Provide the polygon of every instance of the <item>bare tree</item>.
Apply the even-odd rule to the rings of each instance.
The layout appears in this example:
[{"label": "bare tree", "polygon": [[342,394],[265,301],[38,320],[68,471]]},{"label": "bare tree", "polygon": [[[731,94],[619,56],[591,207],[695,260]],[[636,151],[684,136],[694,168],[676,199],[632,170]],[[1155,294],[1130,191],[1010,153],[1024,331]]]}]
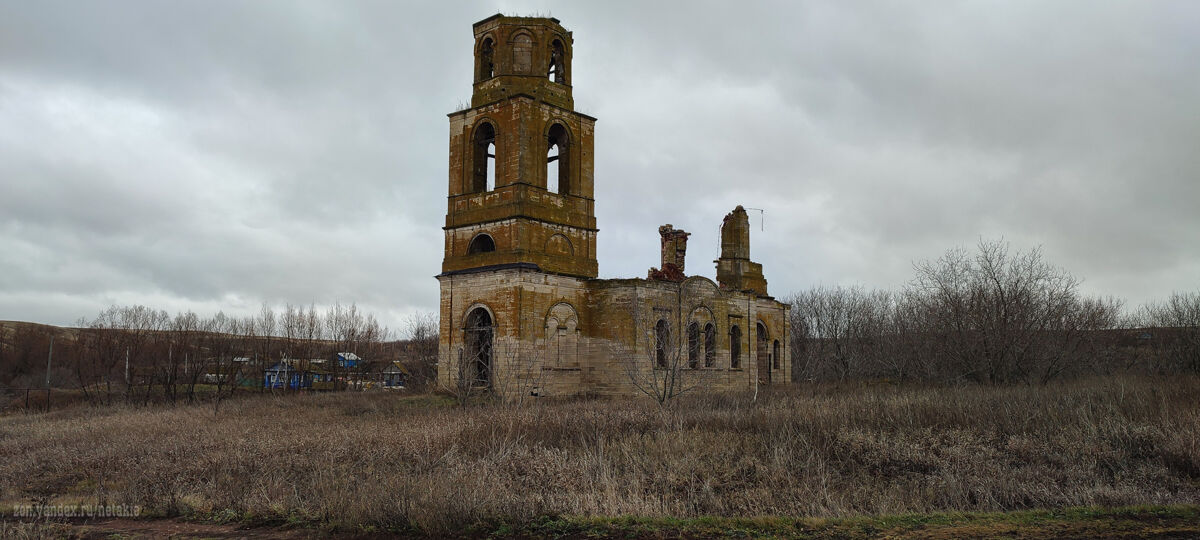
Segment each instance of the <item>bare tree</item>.
[{"label": "bare tree", "polygon": [[242,352],[244,347],[242,322],[238,318],[226,316],[223,312],[218,312],[215,316],[204,321],[204,347],[208,355],[206,362],[206,378],[214,386],[211,397],[214,407],[214,412],[218,412],[222,400],[232,395],[237,389],[242,373],[243,362],[238,359],[244,356]]},{"label": "bare tree", "polygon": [[[312,304],[305,310],[289,305],[281,318],[265,303],[257,315],[238,319],[221,313],[204,319],[189,311],[172,316],[143,306],[113,306],[100,312],[93,320],[80,319],[73,343],[56,343],[56,374],[74,380],[89,402],[111,401],[114,395],[132,403],[147,404],[152,398],[174,402],[186,395],[189,402],[197,400],[203,391],[201,380],[217,387],[206,394],[218,402],[235,392],[252,372],[257,378],[274,358],[306,362],[331,349],[362,353],[362,359],[352,369],[357,379],[363,380],[372,368],[371,359],[382,362],[397,357],[389,329],[381,325],[373,315],[360,312],[356,306],[335,305],[324,318]],[[10,332],[0,332],[0,353],[10,357],[14,350]],[[45,378],[45,352],[41,352],[40,377]]]},{"label": "bare tree", "polygon": [[1165,301],[1152,303],[1142,307],[1135,315],[1136,325],[1152,329],[1148,334],[1157,356],[1159,371],[1200,373],[1200,292],[1175,292]]},{"label": "bare tree", "polygon": [[278,341],[276,337],[279,331],[279,325],[274,309],[265,303],[261,306],[259,314],[255,317],[253,326],[258,337],[254,344],[254,368],[259,378],[259,386],[260,392],[265,386],[265,370],[272,364],[272,360],[281,356],[277,353]]},{"label": "bare tree", "polygon": [[[111,336],[101,330],[99,319],[90,321],[81,318],[77,324],[81,329],[79,334],[80,348],[79,356],[74,363],[74,370],[79,387],[89,402],[109,401],[111,394],[111,374],[112,366],[115,362],[115,348],[112,344]],[[102,389],[104,392],[103,399],[100,394]]]},{"label": "bare tree", "polygon": [[793,343],[793,368],[794,380],[835,378],[841,380],[857,376],[881,376],[888,370],[901,375],[905,372],[901,359],[892,354],[890,336],[894,310],[892,294],[885,291],[867,290],[857,287],[818,287],[791,295],[786,301],[793,306],[790,320]]},{"label": "bare tree", "polygon": [[281,353],[281,359],[286,359],[297,358],[299,354],[299,344],[302,339],[304,318],[303,310],[287,303],[279,321],[279,328],[284,341]]},{"label": "bare tree", "polygon": [[1083,298],[1078,292],[1079,280],[1044,261],[1040,251],[1012,252],[1003,241],[981,241],[974,252],[954,248],[938,259],[915,264],[916,276],[901,293],[836,287],[820,287],[791,295],[794,380],[864,377],[929,380],[969,380],[996,384],[1019,381],[1046,382],[1067,375],[1098,369],[1106,354],[1099,332],[1116,327],[1121,305],[1117,300]]},{"label": "bare tree", "polygon": [[[344,308],[340,303],[336,303],[326,311],[324,319],[325,335],[333,341],[336,349],[335,353],[348,352],[355,352],[354,347],[358,343],[363,324],[363,320],[354,304]],[[351,366],[341,364],[338,358],[334,358],[328,367],[338,381],[345,381],[351,378]]]},{"label": "bare tree", "polygon": [[326,338],[324,331],[325,326],[315,308],[315,304],[310,304],[307,310],[301,313],[300,324],[300,342],[302,349],[302,357],[306,360],[317,357],[320,347],[319,341]]},{"label": "bare tree", "polygon": [[423,388],[436,378],[439,342],[438,327],[438,316],[433,313],[414,313],[407,318],[404,336],[406,340],[401,359],[408,371],[411,379],[411,385],[416,388]]},{"label": "bare tree", "polygon": [[171,324],[172,334],[172,354],[176,362],[182,364],[179,370],[179,379],[186,388],[186,400],[190,403],[196,401],[196,387],[203,372],[204,363],[198,354],[201,338],[201,320],[194,312],[188,311],[176,315]]},{"label": "bare tree", "polygon": [[974,256],[961,249],[948,251],[940,260],[916,264],[917,275],[908,289],[909,296],[917,305],[916,314],[927,318],[927,330],[935,337],[943,374],[953,377],[996,383],[1033,380],[1047,382],[1065,373],[1084,369],[1088,361],[1084,346],[1097,331],[1114,328],[1121,304],[1113,300],[1086,299],[1078,293],[1079,279],[1043,260],[1041,249],[1012,253],[1003,241],[980,241]]},{"label": "bare tree", "polygon": [[[678,397],[711,384],[714,372],[700,364],[698,351],[700,336],[683,336],[673,328],[669,318],[658,319],[653,325],[637,324],[641,317],[634,313],[635,343],[627,345],[615,340],[611,346],[614,357],[621,358],[626,378],[637,391],[652,398],[662,407],[667,407]],[[646,353],[638,353],[638,343],[645,345]]]},{"label": "bare tree", "polygon": [[1118,328],[1121,323],[1121,313],[1123,302],[1114,298],[1092,298],[1078,297],[1064,307],[1064,311],[1058,315],[1059,319],[1054,325],[1054,329],[1043,335],[1051,342],[1037,368],[1040,372],[1040,382],[1044,384],[1065,375],[1080,375],[1084,373],[1100,373],[1105,371],[1116,353],[1106,332]]}]

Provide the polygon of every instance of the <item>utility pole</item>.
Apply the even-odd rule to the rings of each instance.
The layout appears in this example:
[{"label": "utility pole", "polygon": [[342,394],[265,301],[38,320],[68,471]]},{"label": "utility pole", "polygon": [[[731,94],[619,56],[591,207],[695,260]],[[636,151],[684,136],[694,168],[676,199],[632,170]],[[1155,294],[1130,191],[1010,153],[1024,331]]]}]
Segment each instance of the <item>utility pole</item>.
[{"label": "utility pole", "polygon": [[125,361],[125,381],[127,388],[129,385],[130,378],[129,375],[129,351],[128,346],[126,350]]},{"label": "utility pole", "polygon": [[55,336],[51,335],[50,340],[47,362],[45,384],[47,389],[51,388],[50,387],[50,374],[53,351],[54,337]]}]

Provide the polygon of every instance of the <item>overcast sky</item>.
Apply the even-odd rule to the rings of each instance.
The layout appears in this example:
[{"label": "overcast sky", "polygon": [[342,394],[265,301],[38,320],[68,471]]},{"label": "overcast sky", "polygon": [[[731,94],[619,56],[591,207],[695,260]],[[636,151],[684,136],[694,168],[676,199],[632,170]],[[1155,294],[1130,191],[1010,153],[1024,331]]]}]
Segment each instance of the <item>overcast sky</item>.
[{"label": "overcast sky", "polygon": [[668,222],[690,232],[688,272],[713,277],[720,218],[737,204],[764,209],[765,223],[752,211],[752,251],[776,296],[815,285],[901,286],[912,277],[912,263],[985,238],[1005,238],[1018,250],[1041,246],[1047,260],[1084,279],[1084,293],[1120,296],[1133,305],[1200,285],[1200,2],[695,2],[453,2],[0,1],[0,318],[68,325],[113,304],[245,315],[262,305],[356,303],[394,329],[413,311],[436,311],[447,185],[448,119],[471,97],[472,24],[495,13],[555,16],[574,34],[573,92],[578,110],[596,117],[596,200],[600,277],[641,277],[658,262],[657,226]]}]

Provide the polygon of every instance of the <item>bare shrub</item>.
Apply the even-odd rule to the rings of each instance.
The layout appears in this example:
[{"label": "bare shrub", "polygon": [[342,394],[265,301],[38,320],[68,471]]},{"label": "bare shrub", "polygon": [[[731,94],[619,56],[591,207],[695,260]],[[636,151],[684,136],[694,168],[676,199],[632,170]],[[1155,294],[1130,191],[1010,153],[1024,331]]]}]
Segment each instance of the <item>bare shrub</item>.
[{"label": "bare shrub", "polygon": [[491,336],[481,341],[483,346],[462,348],[439,369],[447,369],[453,376],[441,381],[437,390],[453,397],[459,405],[490,403],[519,407],[540,396],[539,390],[545,380],[543,367],[544,355],[541,347],[525,345],[515,340]]},{"label": "bare shrub", "polygon": [[1200,373],[1200,292],[1182,293],[1176,292],[1165,301],[1151,303],[1140,308],[1133,318],[1132,325],[1146,329],[1145,336],[1155,351],[1156,371],[1163,373],[1185,372],[1192,373]]},{"label": "bare shrub", "polygon": [[962,249],[950,250],[941,259],[916,264],[917,275],[910,286],[911,297],[926,320],[926,331],[936,335],[944,371],[956,377],[994,383],[1000,383],[1033,379],[1047,381],[1079,365],[1084,359],[1078,352],[1080,332],[1115,327],[1119,304],[1082,299],[1077,290],[1080,280],[1046,262],[1038,249],[1013,254],[1003,241],[981,241],[973,257]]},{"label": "bare shrub", "polygon": [[436,381],[439,343],[438,326],[438,316],[434,313],[414,313],[407,318],[403,336],[406,340],[401,355],[401,360],[408,371],[410,380],[406,384],[415,390],[424,390]]},{"label": "bare shrub", "polygon": [[[676,331],[670,321],[663,319],[657,321],[655,325],[642,325],[637,323],[638,318],[636,311],[634,328],[646,328],[638,338],[648,353],[638,354],[636,348],[615,342],[611,347],[610,354],[619,359],[627,379],[636,391],[653,399],[661,406],[671,405],[677,397],[711,386],[714,371],[703,367],[699,356],[701,338],[698,329],[696,335],[690,336]],[[689,338],[696,338],[690,343]]]},{"label": "bare shrub", "polygon": [[844,380],[851,377],[868,375],[875,371],[878,364],[887,363],[886,339],[891,333],[888,320],[893,309],[892,295],[885,291],[835,287],[817,287],[789,296],[786,301],[792,305],[791,323],[793,339],[799,341],[793,345],[794,380],[823,379]]},{"label": "bare shrub", "polygon": [[960,249],[951,250],[937,260],[916,263],[916,277],[899,293],[851,288],[817,288],[791,295],[794,380],[845,380],[849,378],[878,378],[938,381],[970,381],[997,384],[1017,382],[1048,382],[1061,377],[1106,372],[1113,343],[1101,333],[1119,327],[1121,303],[1117,300],[1088,298],[1078,292],[1079,280],[1044,260],[1039,249],[1013,253],[1003,241],[981,241],[973,253]]}]

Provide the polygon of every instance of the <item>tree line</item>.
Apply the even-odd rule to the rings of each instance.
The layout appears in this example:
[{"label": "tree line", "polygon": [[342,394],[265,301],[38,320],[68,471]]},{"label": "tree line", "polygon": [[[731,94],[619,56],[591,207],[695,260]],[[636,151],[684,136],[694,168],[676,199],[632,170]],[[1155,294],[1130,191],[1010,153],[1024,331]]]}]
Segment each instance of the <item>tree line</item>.
[{"label": "tree line", "polygon": [[420,385],[434,379],[437,345],[437,317],[425,313],[411,316],[399,334],[380,324],[374,315],[360,311],[356,306],[337,303],[325,310],[287,305],[279,311],[265,304],[257,314],[239,317],[219,313],[205,317],[189,311],[174,315],[140,305],[108,307],[92,319],[80,319],[74,329],[30,324],[12,325],[0,334],[0,380],[12,388],[69,388],[79,391],[89,402],[192,402],[202,398],[220,400],[238,390],[264,391],[263,371],[284,359],[307,369],[314,359],[331,360],[335,353],[351,352],[363,359],[353,366],[331,361],[320,362],[320,367],[344,390],[348,380],[365,380],[369,374],[394,361],[402,361],[413,384]]},{"label": "tree line", "polygon": [[[974,250],[951,249],[938,259],[915,263],[913,279],[897,290],[818,286],[783,298],[792,308],[789,324],[794,381],[836,381],[862,379],[929,382],[1038,383],[1085,375],[1130,372],[1161,374],[1200,373],[1200,292],[1181,292],[1129,311],[1118,298],[1084,296],[1078,278],[1046,261],[1040,249],[1014,251],[1004,241],[981,241]],[[439,323],[435,313],[414,314],[397,333],[353,305],[336,304],[325,310],[287,305],[279,311],[265,304],[257,314],[241,317],[224,315],[201,316],[189,311],[174,315],[142,306],[113,306],[69,329],[23,323],[0,328],[0,388],[75,388],[92,402],[194,401],[203,395],[220,398],[249,385],[261,391],[263,370],[279,360],[324,358],[336,352],[354,352],[365,360],[352,368],[326,362],[323,367],[339,379],[358,377],[397,360],[408,370],[409,387],[422,388],[436,383]]]},{"label": "tree line", "polygon": [[790,295],[785,301],[792,306],[790,325],[794,380],[885,379],[903,381],[1006,383],[1045,383],[1059,378],[1132,371],[1166,374],[1187,372],[1200,373],[1200,293],[1176,293],[1164,302],[1153,303],[1128,313],[1119,299],[1086,296],[1079,291],[1080,279],[1046,261],[1040,249],[1014,251],[1004,241],[980,241],[975,250],[951,249],[938,259],[916,263],[912,280],[899,290],[881,290],[858,287],[816,287]]}]

